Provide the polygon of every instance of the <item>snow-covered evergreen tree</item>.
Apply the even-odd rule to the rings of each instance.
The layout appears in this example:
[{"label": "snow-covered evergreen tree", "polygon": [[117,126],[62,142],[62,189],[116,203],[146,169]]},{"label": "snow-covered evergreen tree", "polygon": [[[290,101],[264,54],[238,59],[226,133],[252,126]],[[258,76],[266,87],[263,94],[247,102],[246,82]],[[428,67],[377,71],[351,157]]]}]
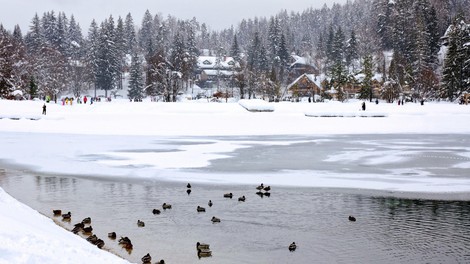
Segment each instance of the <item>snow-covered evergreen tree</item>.
[{"label": "snow-covered evergreen tree", "polygon": [[140,101],[143,99],[144,95],[144,79],[142,66],[142,62],[137,53],[135,52],[132,56],[130,71],[129,88],[128,95],[129,100]]}]

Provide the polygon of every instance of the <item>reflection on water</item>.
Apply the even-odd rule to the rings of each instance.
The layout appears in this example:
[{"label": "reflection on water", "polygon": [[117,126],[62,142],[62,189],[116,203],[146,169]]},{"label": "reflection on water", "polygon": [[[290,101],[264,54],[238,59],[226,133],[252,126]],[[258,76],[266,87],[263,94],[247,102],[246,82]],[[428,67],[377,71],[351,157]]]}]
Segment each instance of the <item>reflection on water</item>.
[{"label": "reflection on water", "polygon": [[[254,186],[206,185],[192,183],[191,195],[186,194],[186,183],[150,181],[146,182],[93,180],[67,177],[35,176],[8,170],[8,175],[0,177],[0,185],[15,198],[53,219],[52,208],[72,212],[72,221],[63,223],[60,217],[55,219],[68,230],[72,229],[74,224],[86,217],[92,217],[93,232],[105,241],[105,248],[131,261],[139,263],[142,256],[149,252],[154,260],[164,259],[168,263],[353,263],[470,263],[470,201],[458,201],[417,200],[343,193],[328,190],[304,188],[279,188],[272,186],[271,197],[260,198],[256,193]],[[199,241],[210,244],[214,256],[198,260],[195,244]],[[135,248],[128,252],[117,244],[120,236],[129,236]],[[155,216],[151,209],[160,208],[164,202],[172,204],[173,208]],[[296,252],[289,252],[288,247],[294,240],[298,246]],[[114,230],[119,238],[113,241],[106,236]],[[209,220],[214,216],[221,218],[221,223],[214,224]],[[235,194],[233,199],[222,198],[227,191]],[[195,212],[198,205],[206,207],[206,213]],[[348,222],[348,215],[355,215],[357,222]],[[246,195],[246,202],[238,202],[238,196]],[[137,227],[137,220],[145,221],[145,227]],[[211,207],[206,206],[209,199],[215,204]]]}]

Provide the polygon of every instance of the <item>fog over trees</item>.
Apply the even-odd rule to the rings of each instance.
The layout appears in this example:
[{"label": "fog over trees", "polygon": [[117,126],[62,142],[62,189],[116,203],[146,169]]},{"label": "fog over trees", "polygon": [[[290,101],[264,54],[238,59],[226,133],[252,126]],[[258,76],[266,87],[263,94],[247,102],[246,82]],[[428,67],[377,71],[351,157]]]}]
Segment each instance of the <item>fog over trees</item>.
[{"label": "fog over trees", "polygon": [[[309,9],[299,12],[282,11],[270,17],[241,18],[238,25],[219,31],[208,30],[208,26],[195,18],[188,20],[146,12],[139,23],[130,12],[125,18],[110,16],[103,21],[94,21],[89,25],[78,25],[74,17],[52,11],[32,17],[29,29],[6,29],[0,23],[0,97],[9,98],[14,90],[21,90],[27,98],[48,96],[53,98],[66,93],[81,96],[88,90],[102,90],[107,96],[123,87],[123,76],[129,76],[129,98],[139,100],[146,96],[160,96],[166,101],[174,101],[179,93],[198,81],[197,60],[200,55],[215,56],[219,61],[225,57],[233,57],[240,65],[230,82],[219,84],[216,89],[233,88],[240,99],[258,96],[278,99],[283,96],[283,89],[297,77],[290,74],[291,55],[295,54],[304,58],[318,69],[317,75],[322,81],[322,90],[334,89],[339,96],[350,85],[360,86],[360,97],[366,99],[376,97],[392,101],[408,90],[411,99],[427,98],[455,101],[465,92],[470,92],[470,0],[357,0],[318,9]],[[373,80],[379,83],[379,90],[372,93]]]}]

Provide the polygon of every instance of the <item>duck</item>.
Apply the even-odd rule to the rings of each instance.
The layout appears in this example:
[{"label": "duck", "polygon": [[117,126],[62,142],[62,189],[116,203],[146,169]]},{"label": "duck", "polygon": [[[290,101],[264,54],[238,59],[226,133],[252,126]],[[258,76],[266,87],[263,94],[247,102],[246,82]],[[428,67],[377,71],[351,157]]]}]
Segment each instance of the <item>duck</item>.
[{"label": "duck", "polygon": [[197,242],[196,245],[196,249],[209,249],[210,247],[210,245],[209,244]]},{"label": "duck", "polygon": [[291,251],[295,251],[297,246],[296,246],[295,242],[293,242],[289,245],[288,250],[289,248],[289,251],[293,252]]},{"label": "duck", "polygon": [[92,226],[90,226],[82,228],[83,232],[86,233],[91,233],[93,230]]},{"label": "duck", "polygon": [[98,248],[102,249],[105,244],[105,243],[102,239],[98,239],[95,243],[92,244],[96,245]]},{"label": "duck", "polygon": [[189,182],[187,185],[188,190],[189,189],[191,188],[191,184]]},{"label": "duck", "polygon": [[208,205],[210,207],[212,207],[213,204],[211,200],[209,200]]},{"label": "duck", "polygon": [[238,201],[245,202],[246,199],[245,196],[241,196],[243,197],[239,197],[238,200]]},{"label": "duck", "polygon": [[212,256],[211,252],[212,253],[209,249],[198,249],[198,256],[199,258],[206,257],[210,257]]},{"label": "duck", "polygon": [[160,261],[156,262],[156,264],[165,264],[165,262],[162,258]]},{"label": "duck", "polygon": [[53,210],[53,212],[54,216],[58,216],[62,214],[62,211],[59,209],[55,209],[57,210]]},{"label": "duck", "polygon": [[89,217],[87,217],[83,219],[82,222],[82,223],[86,224],[90,224],[91,222],[91,218]]},{"label": "duck", "polygon": [[213,223],[217,223],[221,221],[220,219],[214,216],[213,216],[211,220]]},{"label": "duck", "polygon": [[225,199],[226,198],[228,198],[232,199],[233,195],[232,193],[228,193],[224,194]]},{"label": "duck", "polygon": [[72,233],[76,234],[83,228],[79,226],[75,226],[71,231]]},{"label": "duck", "polygon": [[145,223],[143,221],[139,220],[137,222],[138,227],[145,227]]},{"label": "duck", "polygon": [[121,237],[119,240],[119,244],[123,246],[121,247],[127,248],[125,249],[131,250],[133,248],[133,244],[132,244],[130,239],[127,237]]},{"label": "duck", "polygon": [[169,209],[170,209],[173,207],[169,204],[163,203],[162,207],[164,210]]},{"label": "duck", "polygon": [[71,212],[69,212],[65,214],[62,214],[63,221],[64,220],[70,220],[71,218]]},{"label": "duck", "polygon": [[75,224],[74,227],[83,228],[84,228],[84,223],[82,222]]},{"label": "duck", "polygon": [[357,219],[353,216],[350,216],[348,217],[349,221],[355,222],[356,220]]},{"label": "duck", "polygon": [[94,234],[89,236],[86,238],[87,241],[93,244],[96,243],[97,239],[98,241],[98,237]]},{"label": "duck", "polygon": [[111,232],[109,233],[108,234],[108,238],[112,239],[116,239],[116,233],[115,232]]},{"label": "duck", "polygon": [[191,189],[187,189],[187,191],[186,191],[189,196],[191,192]]},{"label": "duck", "polygon": [[265,187],[264,186],[262,182],[260,185],[256,187],[257,190],[261,190]]},{"label": "duck", "polygon": [[161,212],[161,211],[157,209],[153,209],[152,213],[153,211],[153,214],[160,214]]},{"label": "duck", "polygon": [[206,211],[204,207],[197,206],[197,212],[205,212]]},{"label": "duck", "polygon": [[271,187],[269,186],[265,187],[264,186],[263,190],[266,191],[266,192],[271,190]]},{"label": "duck", "polygon": [[140,259],[143,261],[141,262],[146,263],[151,263],[151,259],[152,259],[149,253],[148,253]]}]

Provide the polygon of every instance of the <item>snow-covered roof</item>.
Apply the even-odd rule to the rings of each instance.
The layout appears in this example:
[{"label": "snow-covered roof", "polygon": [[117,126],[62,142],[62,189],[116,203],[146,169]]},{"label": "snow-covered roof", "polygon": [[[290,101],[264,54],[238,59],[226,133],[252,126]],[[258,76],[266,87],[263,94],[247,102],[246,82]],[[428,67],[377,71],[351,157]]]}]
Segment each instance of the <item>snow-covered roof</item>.
[{"label": "snow-covered roof", "polygon": [[292,67],[297,64],[303,65],[307,65],[315,68],[316,69],[317,69],[316,65],[312,63],[310,58],[304,57],[299,56],[294,54],[291,54],[291,58],[292,57],[294,62],[292,63],[291,63],[290,67]]},{"label": "snow-covered roof", "polygon": [[219,74],[225,76],[230,76],[234,75],[234,73],[233,71],[221,70],[214,70],[206,69],[202,72],[209,76],[217,76]]},{"label": "snow-covered roof", "polygon": [[[197,62],[197,64],[198,68],[203,69],[213,69],[217,68],[217,57],[215,56],[199,56]],[[233,57],[223,56],[225,57],[220,57],[220,67],[228,69],[229,68],[236,68],[240,67],[239,63],[235,61]]]},{"label": "snow-covered roof", "polygon": [[290,84],[287,87],[287,89],[289,89],[301,79],[304,77],[307,77],[310,81],[314,83],[321,89],[321,85],[320,78],[318,78],[313,74],[303,74],[296,79]]}]

